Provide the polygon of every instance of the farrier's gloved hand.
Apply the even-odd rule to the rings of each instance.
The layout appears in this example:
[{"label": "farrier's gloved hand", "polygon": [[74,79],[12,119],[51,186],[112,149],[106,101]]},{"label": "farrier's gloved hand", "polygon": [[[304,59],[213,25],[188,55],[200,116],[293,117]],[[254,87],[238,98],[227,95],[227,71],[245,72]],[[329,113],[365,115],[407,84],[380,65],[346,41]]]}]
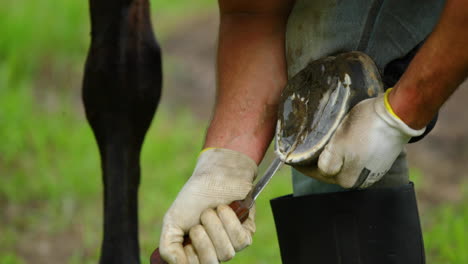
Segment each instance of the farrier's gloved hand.
[{"label": "farrier's gloved hand", "polygon": [[[190,178],[179,193],[176,199],[164,217],[159,249],[162,257],[171,264],[202,263],[217,263],[231,259],[236,252],[251,244],[253,234],[255,230],[254,215],[254,209],[250,210],[248,219],[241,224],[234,212],[227,204],[233,201],[244,199],[252,187],[252,183],[257,173],[257,164],[246,155],[232,150],[215,148],[206,150],[201,153],[194,171]],[[182,246],[184,233],[189,233],[193,245]]]},{"label": "farrier's gloved hand", "polygon": [[338,184],[345,188],[365,188],[380,180],[385,173],[389,170],[400,153],[411,138],[422,134],[425,129],[415,130],[406,125],[393,111],[388,101],[389,88],[386,93],[375,98],[364,100],[351,109],[338,128],[320,155],[318,161],[318,167],[295,167],[302,173],[326,182]]}]

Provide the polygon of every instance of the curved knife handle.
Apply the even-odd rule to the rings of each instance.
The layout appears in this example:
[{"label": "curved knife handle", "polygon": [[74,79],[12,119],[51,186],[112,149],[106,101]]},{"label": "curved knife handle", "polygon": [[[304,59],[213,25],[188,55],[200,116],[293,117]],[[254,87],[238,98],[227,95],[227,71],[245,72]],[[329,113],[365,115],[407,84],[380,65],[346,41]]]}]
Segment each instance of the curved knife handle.
[{"label": "curved knife handle", "polygon": [[[235,213],[242,224],[248,217],[250,208],[246,207],[244,204],[243,200],[236,200],[229,204],[231,208]],[[150,258],[150,264],[166,264],[168,263],[164,260],[162,258],[159,251],[158,247],[152,254]],[[184,237],[183,246],[185,246],[191,244],[191,242],[190,237],[186,234]]]},{"label": "curved knife handle", "polygon": [[249,215],[250,208],[246,206],[243,200],[237,200],[230,203],[229,206],[233,210],[240,221],[242,223],[248,219]]}]

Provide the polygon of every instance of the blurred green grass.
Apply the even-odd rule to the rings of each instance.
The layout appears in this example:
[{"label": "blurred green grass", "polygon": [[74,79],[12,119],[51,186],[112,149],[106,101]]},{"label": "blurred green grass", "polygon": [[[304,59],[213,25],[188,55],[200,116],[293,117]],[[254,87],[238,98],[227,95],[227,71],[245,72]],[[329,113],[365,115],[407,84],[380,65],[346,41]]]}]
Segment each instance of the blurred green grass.
[{"label": "blurred green grass", "polygon": [[[0,119],[9,125],[0,128],[0,136],[6,143],[0,146],[1,157],[0,204],[6,211],[2,211],[0,222],[0,263],[15,263],[12,257],[21,258],[10,254],[25,242],[22,237],[32,233],[57,236],[76,225],[86,233],[81,235],[88,238],[69,238],[83,240],[81,246],[74,251],[69,263],[92,263],[97,257],[101,235],[100,225],[101,211],[101,186],[98,154],[91,131],[83,117],[71,111],[59,112],[48,112],[35,103],[25,88],[14,89],[0,99],[0,104],[8,107],[0,115]],[[190,175],[201,147],[204,129],[188,112],[182,112],[174,119],[162,110],[157,115],[153,125],[148,133],[142,153],[142,179],[140,193],[140,232],[142,247],[142,258],[146,260],[158,242],[162,216],[185,181]],[[269,198],[290,192],[289,179],[286,170],[277,176],[258,202],[257,211],[259,225],[254,246],[242,253],[233,263],[274,263],[278,261],[278,251],[271,214],[268,203]],[[68,109],[66,99],[60,109]]]},{"label": "blurred green grass", "polygon": [[[101,196],[102,192],[98,154],[92,133],[77,105],[76,83],[80,78],[89,38],[89,26],[86,1],[65,0],[59,1],[31,0],[3,2],[0,13],[0,100],[0,264],[17,264],[30,262],[42,241],[57,240],[58,250],[63,250],[68,263],[97,263],[101,236]],[[142,181],[140,191],[140,236],[142,248],[141,256],[144,264],[158,242],[162,216],[185,181],[190,175],[203,139],[205,123],[193,118],[189,111],[182,111],[174,117],[164,110],[160,109],[147,136],[142,155]],[[468,263],[467,236],[468,207],[456,205],[443,205],[421,215],[425,226],[424,233],[429,263]],[[257,230],[253,246],[241,253],[230,263],[280,263],[274,226],[268,200],[290,192],[288,169],[283,169],[262,194],[257,204]],[[163,39],[182,17],[192,16],[215,9],[214,1],[179,1],[162,0],[151,2],[157,35]],[[58,99],[52,107],[36,95],[43,92],[55,94]]]}]

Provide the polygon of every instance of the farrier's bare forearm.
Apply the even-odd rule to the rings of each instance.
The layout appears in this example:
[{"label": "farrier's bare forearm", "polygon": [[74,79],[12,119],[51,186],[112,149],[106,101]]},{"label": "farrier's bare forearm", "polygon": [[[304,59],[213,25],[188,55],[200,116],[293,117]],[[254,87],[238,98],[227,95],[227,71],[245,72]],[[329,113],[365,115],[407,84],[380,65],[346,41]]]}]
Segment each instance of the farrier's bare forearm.
[{"label": "farrier's bare forearm", "polygon": [[468,36],[467,32],[468,24],[468,0],[448,0],[438,24],[435,29],[421,48],[406,71],[389,96],[389,101],[396,114],[407,124],[412,128],[419,129],[427,125],[442,105],[463,81],[468,76]]},{"label": "farrier's bare forearm", "polygon": [[[291,5],[290,1],[279,0],[263,3],[264,8],[256,1],[250,1],[254,7],[247,1],[220,1],[221,16],[220,21],[218,54],[217,61],[217,95],[214,115],[207,132],[205,147],[221,147],[239,151],[249,156],[258,163],[262,160],[265,152],[273,136],[276,122],[277,107],[281,91],[284,87],[287,80],[284,42],[286,22]],[[243,8],[241,2],[247,2]]]}]

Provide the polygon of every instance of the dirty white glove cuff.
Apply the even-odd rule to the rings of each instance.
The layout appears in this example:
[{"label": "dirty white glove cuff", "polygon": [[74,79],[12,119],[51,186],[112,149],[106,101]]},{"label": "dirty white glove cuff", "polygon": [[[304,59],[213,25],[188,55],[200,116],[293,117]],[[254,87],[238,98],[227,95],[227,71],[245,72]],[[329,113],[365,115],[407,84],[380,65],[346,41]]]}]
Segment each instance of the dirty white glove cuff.
[{"label": "dirty white glove cuff", "polygon": [[425,127],[421,129],[417,130],[411,128],[405,123],[396,115],[388,101],[388,97],[390,92],[393,88],[389,88],[384,94],[380,95],[376,101],[375,99],[374,107],[375,111],[379,117],[391,127],[401,132],[403,137],[407,137],[408,141],[413,137],[419,136],[423,134],[426,128]]},{"label": "dirty white glove cuff", "polygon": [[197,164],[191,177],[184,187],[181,193],[189,186],[199,194],[214,197],[240,197],[242,200],[246,195],[245,190],[250,189],[257,173],[257,164],[249,157],[242,153],[228,149],[218,148],[209,148],[202,151],[198,158]]},{"label": "dirty white glove cuff", "polygon": [[204,166],[201,164],[207,162],[212,166],[218,164],[227,165],[230,167],[235,166],[235,170],[240,168],[247,171],[251,171],[253,173],[238,175],[240,176],[244,176],[248,179],[253,181],[257,173],[258,166],[255,161],[248,156],[240,152],[228,149],[220,148],[214,148],[210,147],[204,149],[200,152],[195,170],[200,166]]}]

